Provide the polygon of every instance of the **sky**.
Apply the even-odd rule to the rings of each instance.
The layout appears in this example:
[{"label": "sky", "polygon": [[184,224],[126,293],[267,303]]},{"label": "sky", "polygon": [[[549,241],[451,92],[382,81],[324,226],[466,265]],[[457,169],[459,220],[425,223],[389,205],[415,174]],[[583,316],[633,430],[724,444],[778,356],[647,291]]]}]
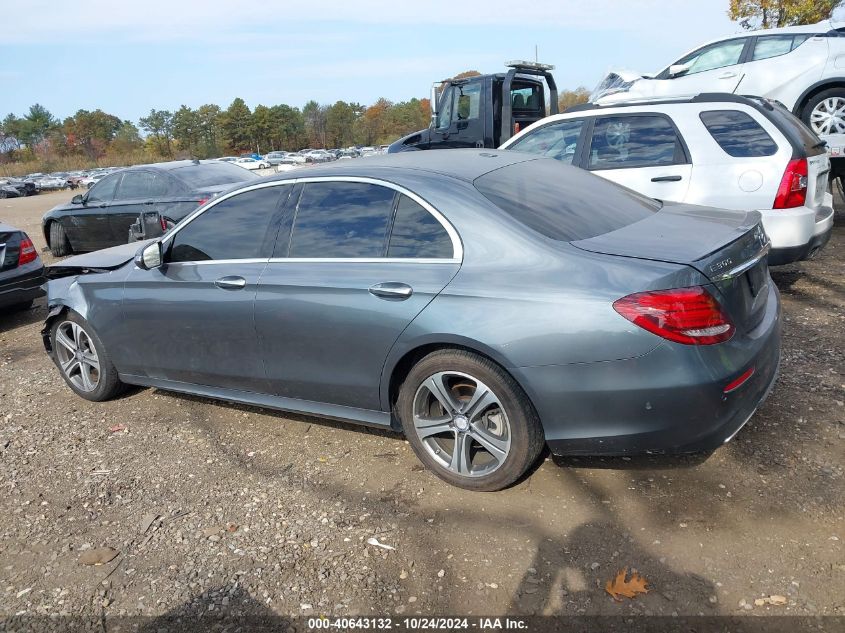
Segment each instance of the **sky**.
[{"label": "sky", "polygon": [[541,62],[554,64],[558,89],[585,86],[591,90],[610,68],[654,72],[706,41],[742,30],[726,16],[728,0],[533,0],[526,2],[495,0],[391,0],[145,0],[135,3],[116,0],[77,0],[59,8],[53,0],[0,0],[4,17],[14,16],[0,32],[0,118],[10,112],[22,115],[37,101],[61,119],[81,109],[97,109],[135,121],[153,108],[176,110],[183,104],[193,107],[212,102],[225,108],[238,96],[251,107],[284,103],[301,108],[311,98],[327,105],[341,100],[369,105],[382,96],[395,102],[428,95],[431,83],[469,69],[501,73],[507,60],[534,58],[536,44]]}]

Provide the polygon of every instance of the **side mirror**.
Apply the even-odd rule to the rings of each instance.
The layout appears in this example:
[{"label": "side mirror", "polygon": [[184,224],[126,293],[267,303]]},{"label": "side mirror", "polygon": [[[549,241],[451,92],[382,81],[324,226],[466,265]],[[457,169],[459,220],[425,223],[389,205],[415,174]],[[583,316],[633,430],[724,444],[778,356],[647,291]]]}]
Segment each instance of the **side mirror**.
[{"label": "side mirror", "polygon": [[430,105],[432,126],[436,120],[437,116],[437,108],[439,95],[438,86],[437,84],[432,84],[430,95]]},{"label": "side mirror", "polygon": [[669,78],[674,78],[682,75],[688,72],[690,68],[687,64],[674,64],[669,66],[668,73]]},{"label": "side mirror", "polygon": [[77,194],[71,199],[71,203],[74,204],[83,204],[84,200],[83,201],[83,197],[81,194]]},{"label": "side mirror", "polygon": [[137,266],[142,269],[147,270],[158,268],[162,265],[163,261],[162,247],[160,241],[154,241],[141,249],[137,252],[134,261]]}]

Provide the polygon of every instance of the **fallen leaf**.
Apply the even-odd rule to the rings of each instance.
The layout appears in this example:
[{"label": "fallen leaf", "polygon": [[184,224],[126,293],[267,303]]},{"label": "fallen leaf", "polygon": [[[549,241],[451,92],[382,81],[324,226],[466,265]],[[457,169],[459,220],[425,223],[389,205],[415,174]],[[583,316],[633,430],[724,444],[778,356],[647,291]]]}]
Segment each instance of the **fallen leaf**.
[{"label": "fallen leaf", "polygon": [[156,513],[149,513],[143,517],[140,523],[140,533],[142,534],[147,532],[154,522],[158,519],[160,515]]},{"label": "fallen leaf", "polygon": [[226,527],[227,531],[230,532],[234,532],[238,530],[239,526],[238,524],[232,523],[228,523]]},{"label": "fallen leaf", "polygon": [[113,433],[125,431],[126,430],[126,426],[122,424],[116,424],[109,427],[109,432]]},{"label": "fallen leaf", "polygon": [[644,593],[648,593],[648,581],[634,570],[629,580],[625,581],[628,571],[627,567],[618,572],[613,580],[608,580],[605,586],[606,592],[612,596],[615,601],[621,601],[621,596],[627,597],[631,599],[635,598],[637,594]]},{"label": "fallen leaf", "polygon": [[84,565],[101,565],[109,562],[117,556],[119,552],[111,547],[101,547],[84,551],[79,559],[79,562]]},{"label": "fallen leaf", "polygon": [[783,605],[787,604],[787,598],[783,596],[779,595],[771,595],[769,598],[769,603],[773,605]]}]

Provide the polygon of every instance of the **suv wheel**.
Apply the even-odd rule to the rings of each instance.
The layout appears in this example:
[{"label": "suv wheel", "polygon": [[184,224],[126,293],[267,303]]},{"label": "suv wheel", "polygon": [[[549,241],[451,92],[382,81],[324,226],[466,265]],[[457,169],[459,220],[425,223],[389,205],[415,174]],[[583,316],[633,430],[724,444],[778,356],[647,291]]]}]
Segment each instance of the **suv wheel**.
[{"label": "suv wheel", "polygon": [[802,111],[801,119],[818,135],[841,134],[845,133],[845,88],[832,88],[818,93],[807,102]]},{"label": "suv wheel", "polygon": [[401,387],[397,403],[397,411],[405,434],[419,459],[440,477],[455,486],[478,491],[494,491],[507,487],[519,479],[536,460],[544,445],[544,437],[538,417],[528,397],[512,377],[496,364],[479,355],[461,350],[441,350],[426,356],[412,368]]}]

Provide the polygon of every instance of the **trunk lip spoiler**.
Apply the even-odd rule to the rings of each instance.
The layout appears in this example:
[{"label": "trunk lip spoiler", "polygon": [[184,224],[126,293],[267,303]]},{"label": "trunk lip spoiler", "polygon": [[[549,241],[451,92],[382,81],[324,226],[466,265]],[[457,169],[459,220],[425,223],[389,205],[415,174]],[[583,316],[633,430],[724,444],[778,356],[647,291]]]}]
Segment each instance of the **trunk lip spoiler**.
[{"label": "trunk lip spoiler", "polygon": [[767,240],[754,256],[737,266],[723,273],[710,277],[713,283],[727,280],[738,276],[755,266],[761,260],[768,255],[771,247],[771,241]]}]

